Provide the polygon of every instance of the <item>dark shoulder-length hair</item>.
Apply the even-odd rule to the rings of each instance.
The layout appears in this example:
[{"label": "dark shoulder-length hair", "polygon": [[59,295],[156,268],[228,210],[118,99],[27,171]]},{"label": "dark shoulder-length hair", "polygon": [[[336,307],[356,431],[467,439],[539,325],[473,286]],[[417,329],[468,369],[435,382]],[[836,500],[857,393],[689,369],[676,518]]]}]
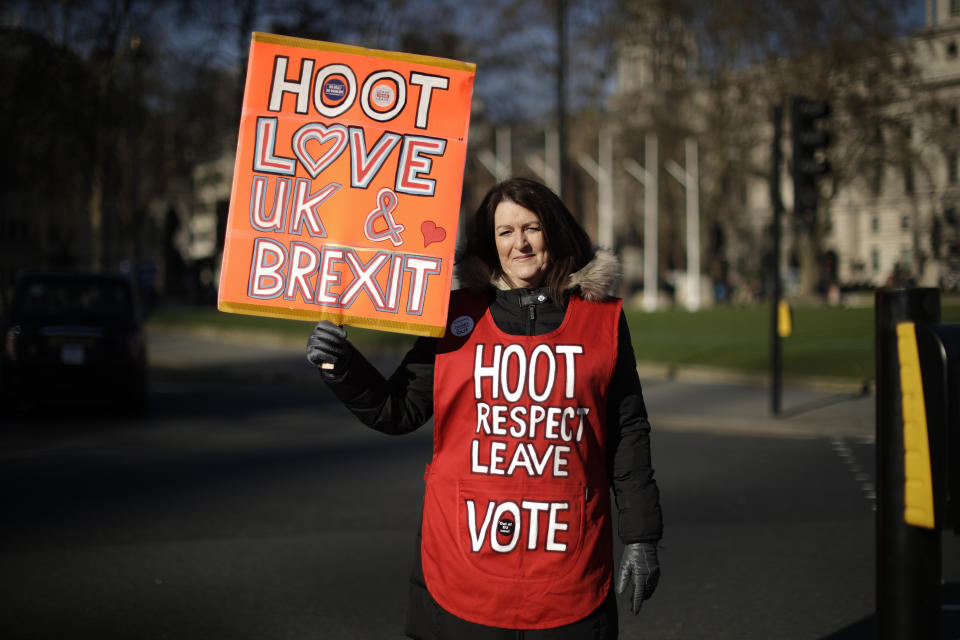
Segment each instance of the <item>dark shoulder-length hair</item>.
[{"label": "dark shoulder-length hair", "polygon": [[488,191],[476,211],[468,231],[465,247],[459,260],[474,256],[483,261],[494,276],[502,278],[503,274],[495,241],[495,212],[500,202],[509,201],[521,206],[536,214],[540,221],[549,260],[544,283],[556,303],[564,300],[566,284],[570,275],[584,267],[595,255],[588,235],[559,197],[548,187],[530,179],[515,177],[497,184]]}]

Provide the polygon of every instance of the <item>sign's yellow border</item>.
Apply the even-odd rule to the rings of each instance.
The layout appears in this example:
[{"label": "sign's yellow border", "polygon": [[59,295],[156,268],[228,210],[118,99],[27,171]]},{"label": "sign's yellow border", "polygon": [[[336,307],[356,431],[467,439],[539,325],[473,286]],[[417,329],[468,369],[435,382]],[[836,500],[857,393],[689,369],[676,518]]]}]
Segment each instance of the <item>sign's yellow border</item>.
[{"label": "sign's yellow border", "polygon": [[475,73],[476,64],[443,58],[414,54],[372,49],[362,47],[273,34],[261,32],[253,32],[251,41],[309,49],[336,52],[357,55],[375,57],[439,67],[466,72]]},{"label": "sign's yellow border", "polygon": [[327,320],[340,324],[348,324],[355,327],[432,337],[442,337],[445,332],[445,326],[435,326],[395,321],[379,318],[372,318],[342,314],[320,312],[308,310],[280,308],[271,306],[243,303],[221,301],[218,306],[219,311],[241,314],[273,317],[304,321],[314,321]]}]

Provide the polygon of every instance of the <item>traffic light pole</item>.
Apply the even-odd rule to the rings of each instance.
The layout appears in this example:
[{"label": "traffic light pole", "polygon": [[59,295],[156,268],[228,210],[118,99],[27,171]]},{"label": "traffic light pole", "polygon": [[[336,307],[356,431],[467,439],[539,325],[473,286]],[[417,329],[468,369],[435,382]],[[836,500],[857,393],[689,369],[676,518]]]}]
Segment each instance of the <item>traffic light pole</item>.
[{"label": "traffic light pole", "polygon": [[778,105],[773,108],[773,127],[772,160],[770,185],[773,214],[772,235],[772,263],[771,322],[771,354],[770,358],[771,376],[771,413],[778,417],[781,412],[782,387],[781,372],[782,368],[781,357],[781,340],[778,329],[778,310],[782,292],[780,265],[781,243],[781,223],[783,208],[780,192],[782,156],[780,140],[782,135],[783,107]]},{"label": "traffic light pole", "polygon": [[897,327],[899,322],[914,322],[917,326],[938,323],[940,319],[940,298],[938,289],[880,289],[875,294],[876,414],[876,626],[878,640],[905,640],[940,637],[941,606],[939,584],[941,573],[941,531],[909,525],[905,521],[905,450]]},{"label": "traffic light pole", "polygon": [[[824,156],[830,138],[826,131],[818,127],[818,122],[831,112],[828,102],[793,95],[790,105],[792,153],[793,211],[795,219],[808,221],[812,233],[817,208],[817,179],[830,171],[829,163]],[[773,138],[770,186],[773,211],[772,237],[773,251],[771,306],[771,410],[774,417],[781,414],[782,383],[782,360],[780,322],[782,290],[780,267],[783,205],[781,198],[781,175],[782,155],[780,143],[782,133],[783,107],[777,104],[773,111]]]}]

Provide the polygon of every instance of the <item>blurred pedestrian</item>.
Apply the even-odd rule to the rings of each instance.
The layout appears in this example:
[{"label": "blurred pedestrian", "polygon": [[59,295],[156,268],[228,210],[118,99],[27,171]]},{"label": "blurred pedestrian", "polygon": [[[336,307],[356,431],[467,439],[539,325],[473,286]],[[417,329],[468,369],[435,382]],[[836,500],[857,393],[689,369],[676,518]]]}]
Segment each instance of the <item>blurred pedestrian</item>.
[{"label": "blurred pedestrian", "polygon": [[616,576],[616,592],[628,592],[633,614],[652,595],[660,576],[657,548],[662,529],[659,495],[651,464],[649,427],[630,336],[619,298],[612,297],[621,269],[612,253],[593,249],[588,236],[556,194],[537,182],[516,177],[494,186],[480,203],[456,266],[463,288],[451,294],[446,333],[440,338],[419,338],[388,380],[348,341],[345,329],[325,320],[317,324],[307,342],[307,358],[313,365],[333,364],[320,373],[333,392],[365,424],[387,434],[409,433],[434,417],[434,451],[428,468],[420,535],[410,587],[406,632],[412,638],[484,639],[517,637],[516,630],[527,630],[523,637],[550,639],[614,639],[618,633],[609,488],[613,489],[618,511],[618,533],[625,547]]}]

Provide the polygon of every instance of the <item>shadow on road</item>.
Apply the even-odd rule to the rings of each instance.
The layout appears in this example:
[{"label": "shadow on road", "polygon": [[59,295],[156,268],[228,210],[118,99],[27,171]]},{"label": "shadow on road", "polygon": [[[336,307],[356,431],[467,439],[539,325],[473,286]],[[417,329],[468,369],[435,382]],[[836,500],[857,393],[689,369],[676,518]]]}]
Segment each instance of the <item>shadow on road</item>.
[{"label": "shadow on road", "polygon": [[870,394],[869,391],[865,390],[859,393],[851,393],[839,394],[813,400],[798,405],[784,410],[780,413],[782,418],[790,418],[821,409],[847,402],[859,400]]},{"label": "shadow on road", "polygon": [[[947,583],[942,586],[941,594],[943,608],[941,616],[941,640],[955,640],[960,637],[960,583]],[[873,640],[877,637],[876,618],[874,614],[836,632],[822,638],[819,640]]]},{"label": "shadow on road", "polygon": [[875,615],[871,615],[843,629],[822,638],[819,640],[873,640],[876,638],[875,619]]}]

